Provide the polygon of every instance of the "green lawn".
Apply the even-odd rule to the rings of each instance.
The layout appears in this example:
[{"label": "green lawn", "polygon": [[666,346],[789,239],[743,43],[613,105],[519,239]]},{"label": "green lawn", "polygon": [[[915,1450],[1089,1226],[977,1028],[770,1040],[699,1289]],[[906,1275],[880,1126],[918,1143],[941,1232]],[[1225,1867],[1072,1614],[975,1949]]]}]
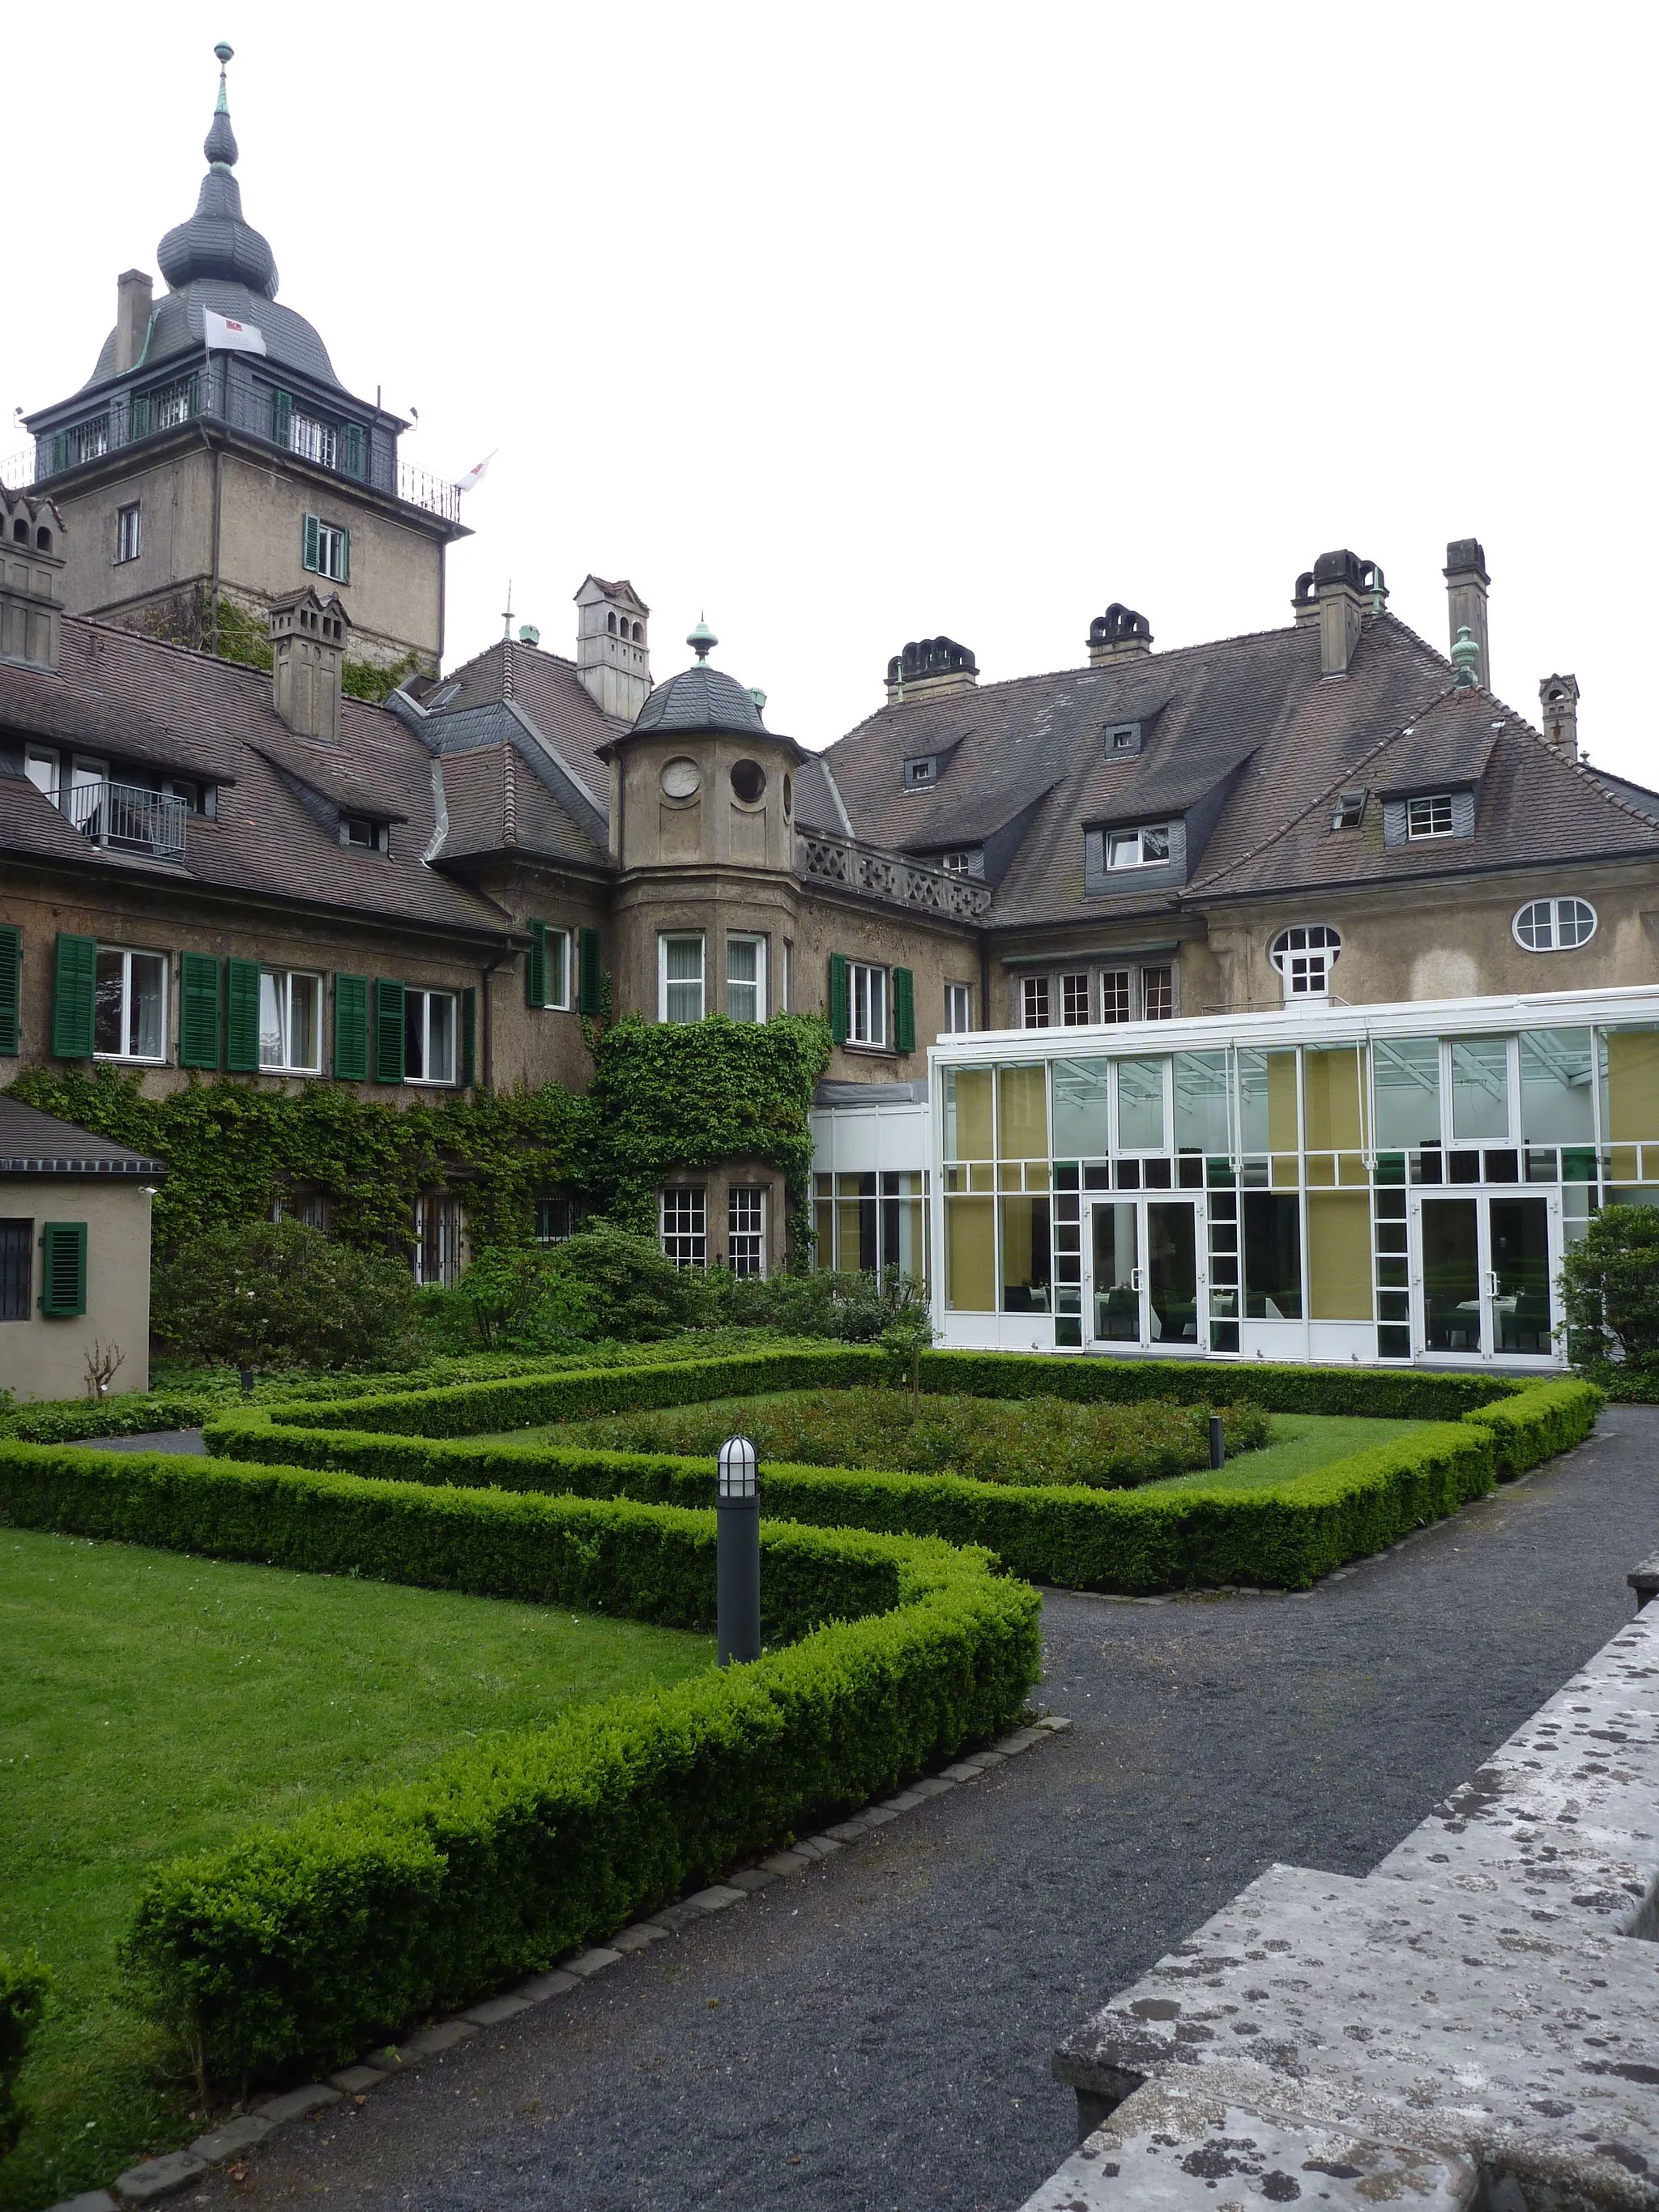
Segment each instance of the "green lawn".
[{"label": "green lawn", "polygon": [[37,2113],[16,2152],[0,2166],[0,2203],[21,2212],[106,2183],[144,2150],[173,2146],[193,2135],[191,2081],[173,2072],[160,2035],[122,2002],[112,1957],[149,1868],[363,1784],[405,1778],[463,1742],[544,1724],[573,1705],[676,1681],[712,1663],[712,1641],[675,1631],[462,1595],[197,1559],[0,1528],[0,1951],[37,1948],[57,1974],[58,2004],[35,2045],[22,2085]]},{"label": "green lawn", "polygon": [[1277,1414],[1272,1418],[1272,1443],[1229,1462],[1223,1470],[1182,1476],[1143,1486],[1143,1490],[1173,1493],[1196,1488],[1252,1491],[1311,1472],[1334,1461],[1401,1437],[1425,1425],[1419,1421],[1360,1417],[1331,1417]]}]

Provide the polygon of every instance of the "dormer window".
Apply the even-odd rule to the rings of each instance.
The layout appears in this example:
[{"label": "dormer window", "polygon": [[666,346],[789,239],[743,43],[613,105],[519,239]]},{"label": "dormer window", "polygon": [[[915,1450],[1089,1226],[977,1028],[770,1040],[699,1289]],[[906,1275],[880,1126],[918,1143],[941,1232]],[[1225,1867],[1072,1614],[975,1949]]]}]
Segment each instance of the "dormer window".
[{"label": "dormer window", "polygon": [[1449,793],[1412,796],[1406,801],[1406,826],[1408,841],[1416,841],[1452,836],[1457,834],[1455,819],[1453,797]]},{"label": "dormer window", "polygon": [[1141,726],[1138,721],[1107,726],[1104,733],[1105,751],[1109,757],[1124,757],[1138,754],[1141,748]]},{"label": "dormer window", "polygon": [[968,875],[982,873],[982,848],[957,848],[941,854],[939,865],[943,872],[956,875]]},{"label": "dormer window", "polygon": [[1334,831],[1359,829],[1363,821],[1367,793],[1364,787],[1348,787],[1339,793],[1331,819],[1331,828]]},{"label": "dormer window", "polygon": [[1113,871],[1169,864],[1171,848],[1170,828],[1168,823],[1109,832],[1106,842],[1106,866]]},{"label": "dormer window", "polygon": [[937,784],[939,774],[939,765],[937,755],[907,758],[903,763],[903,786],[907,790],[929,787]]},{"label": "dormer window", "polygon": [[358,849],[384,852],[386,848],[386,824],[366,815],[343,814],[340,819],[339,836],[342,846]]}]

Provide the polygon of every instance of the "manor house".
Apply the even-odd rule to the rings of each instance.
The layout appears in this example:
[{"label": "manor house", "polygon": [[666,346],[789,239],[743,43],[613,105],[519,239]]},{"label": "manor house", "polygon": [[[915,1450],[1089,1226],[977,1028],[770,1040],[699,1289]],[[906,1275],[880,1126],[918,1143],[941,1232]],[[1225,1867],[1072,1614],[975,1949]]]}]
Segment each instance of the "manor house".
[{"label": "manor house", "polygon": [[[1659,1194],[1659,797],[1580,760],[1573,676],[1544,676],[1534,720],[1489,690],[1486,558],[1473,538],[1447,547],[1444,653],[1391,614],[1382,568],[1339,548],[1291,580],[1285,620],[1208,644],[1160,652],[1143,613],[1079,605],[1077,666],[983,684],[971,649],[944,636],[907,644],[872,679],[869,717],[820,752],[767,726],[764,697],[714,665],[717,640],[699,623],[687,667],[654,682],[647,601],[629,580],[585,576],[567,652],[526,628],[445,667],[443,560],[461,530],[456,490],[412,476],[397,452],[402,422],[340,386],[313,325],[279,301],[272,249],[243,217],[222,69],[197,212],[160,242],[162,296],[140,270],[117,279],[117,319],[85,386],[28,418],[33,441],[0,491],[0,1085],[27,1062],[112,1063],[158,1090],[218,1073],[279,1087],[323,1079],[378,1097],[588,1079],[582,1016],[759,1022],[782,1010],[826,1013],[835,1051],[817,1103],[817,1262],[929,1273],[947,1341],[1291,1356],[1555,1361],[1553,1266],[1603,1190]],[[775,1170],[741,1158],[664,1184],[660,1229],[677,1259],[768,1271],[783,1261],[784,1194]],[[465,1248],[464,1190],[422,1206],[416,1263],[424,1279],[453,1276]],[[541,1233],[564,1232],[568,1194],[547,1193]],[[321,1195],[296,1188],[283,1202],[320,1220]]]}]

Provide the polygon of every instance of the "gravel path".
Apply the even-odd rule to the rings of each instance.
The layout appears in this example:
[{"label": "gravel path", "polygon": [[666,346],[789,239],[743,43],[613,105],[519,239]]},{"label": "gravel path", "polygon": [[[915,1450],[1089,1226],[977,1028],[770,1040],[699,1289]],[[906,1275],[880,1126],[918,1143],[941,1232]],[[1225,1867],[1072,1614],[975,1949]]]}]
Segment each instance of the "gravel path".
[{"label": "gravel path", "polygon": [[1060,2035],[1275,1860],[1364,1873],[1629,1617],[1624,1575],[1659,1538],[1659,1411],[1616,1407],[1591,1443],[1380,1559],[1303,1596],[1126,1603],[1056,1594],[1047,1601],[1048,1705],[1076,1719],[1075,1731],[890,1825],[810,1874],[788,1880],[374,2094],[359,2112],[325,2114],[276,2137],[240,2185],[216,2174],[179,2201],[222,2207],[331,2201],[369,2212],[690,2212],[720,2205],[741,2212],[907,2212],[924,2207],[1009,2212],[1073,2147],[1073,2100],[1048,2078],[1048,2055]]}]

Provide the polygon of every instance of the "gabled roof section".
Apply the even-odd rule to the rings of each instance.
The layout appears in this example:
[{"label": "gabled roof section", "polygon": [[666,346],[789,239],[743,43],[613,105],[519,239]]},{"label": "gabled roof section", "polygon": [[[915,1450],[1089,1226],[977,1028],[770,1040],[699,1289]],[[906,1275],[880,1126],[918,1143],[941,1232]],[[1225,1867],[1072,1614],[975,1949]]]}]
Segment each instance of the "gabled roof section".
[{"label": "gabled roof section", "polygon": [[472,709],[511,702],[568,770],[603,818],[608,815],[609,773],[599,751],[623,726],[606,718],[581,681],[574,662],[518,641],[501,640],[427,690],[421,727],[427,743],[433,744],[433,725]]}]

